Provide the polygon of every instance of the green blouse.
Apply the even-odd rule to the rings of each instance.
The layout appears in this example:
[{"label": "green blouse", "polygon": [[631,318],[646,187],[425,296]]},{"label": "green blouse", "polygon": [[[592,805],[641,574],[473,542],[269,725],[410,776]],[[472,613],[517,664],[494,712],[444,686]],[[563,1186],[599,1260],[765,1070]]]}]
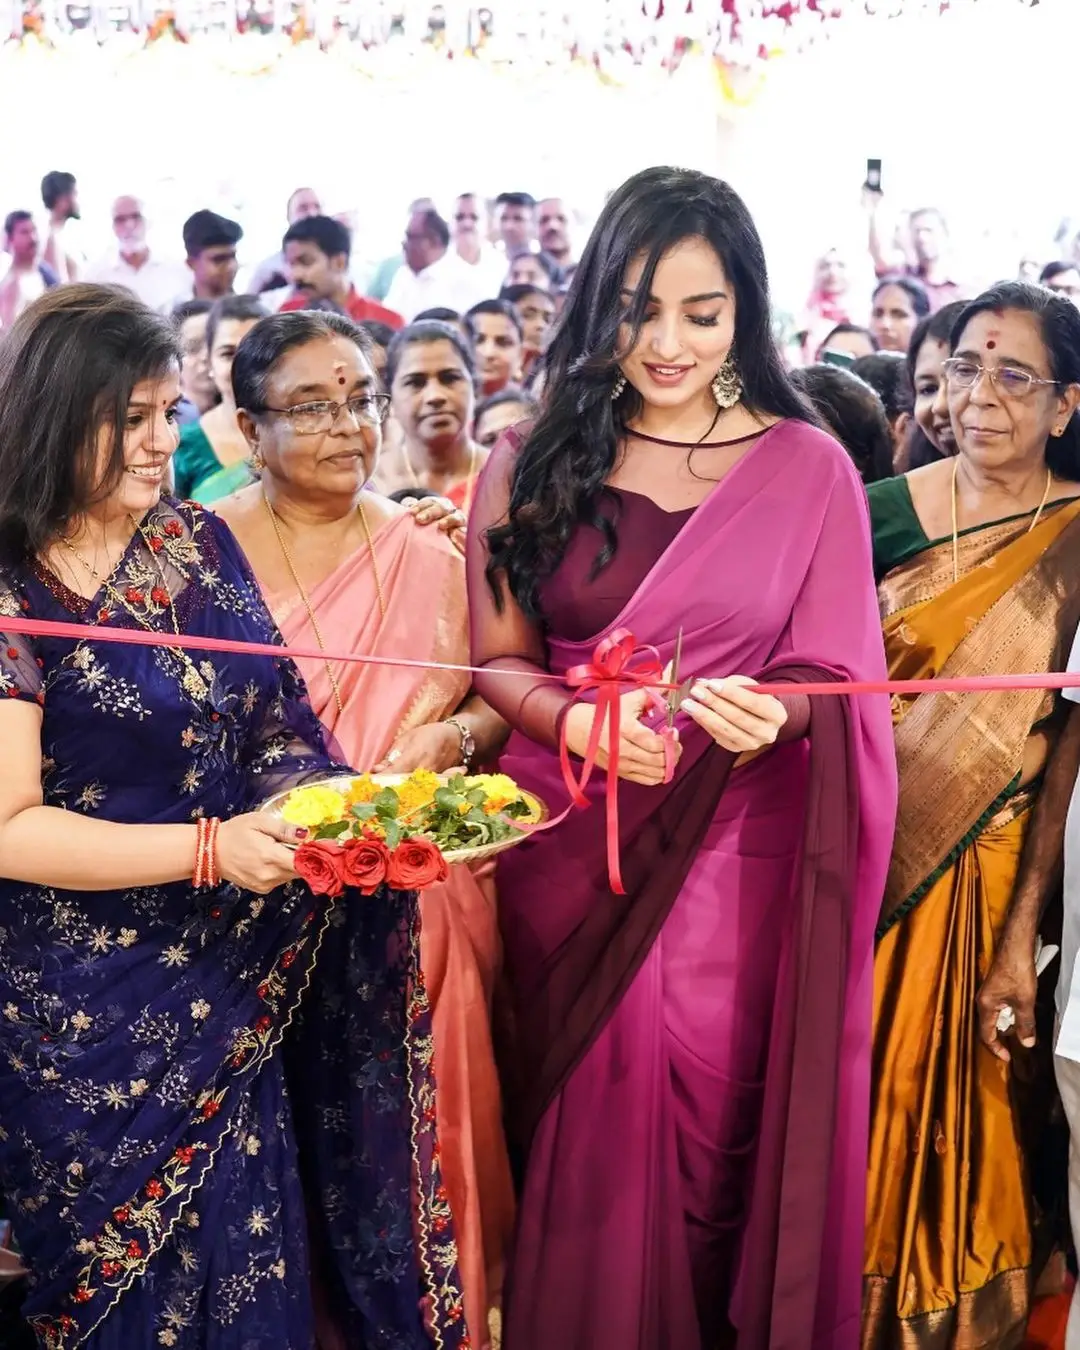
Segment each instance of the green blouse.
[{"label": "green blouse", "polygon": [[196,422],[182,428],[178,447],[173,459],[175,495],[181,499],[195,501],[202,505],[209,505],[253,482],[255,477],[249,462],[245,460],[226,465],[221,464],[200,424]]}]

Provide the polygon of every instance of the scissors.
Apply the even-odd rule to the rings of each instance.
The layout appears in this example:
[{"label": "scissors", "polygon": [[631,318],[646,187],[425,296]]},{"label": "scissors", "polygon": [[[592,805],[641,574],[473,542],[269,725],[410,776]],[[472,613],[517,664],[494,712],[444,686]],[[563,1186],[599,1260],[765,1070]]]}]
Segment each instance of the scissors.
[{"label": "scissors", "polygon": [[673,730],[676,715],[690,691],[693,680],[688,678],[680,684],[679,677],[681,663],[683,639],[683,630],[680,626],[677,636],[669,676],[670,683],[677,686],[669,691],[666,699],[667,717],[667,727]]}]

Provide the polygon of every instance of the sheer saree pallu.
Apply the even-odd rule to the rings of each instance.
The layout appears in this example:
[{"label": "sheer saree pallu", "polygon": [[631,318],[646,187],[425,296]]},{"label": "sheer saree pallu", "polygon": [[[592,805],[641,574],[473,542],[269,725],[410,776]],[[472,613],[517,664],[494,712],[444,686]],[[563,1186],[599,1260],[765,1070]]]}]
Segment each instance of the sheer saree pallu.
[{"label": "sheer saree pallu", "polygon": [[[1052,694],[1033,690],[894,698],[900,797],[897,833],[875,959],[875,1016],[866,1275],[864,1287],[864,1350],[1013,1347],[1023,1343],[1031,1278],[1029,1195],[1008,1069],[979,1043],[975,999],[1007,916],[1036,788],[1019,788],[1025,745],[1034,727],[1054,709]],[[887,575],[880,588],[890,676],[899,680],[1060,668],[1076,626],[1080,544],[1080,502],[1060,506],[1029,534],[1029,520],[996,523],[960,538],[960,580],[954,583],[952,541],[928,548]]]},{"label": "sheer saree pallu", "polygon": [[[453,1213],[459,1265],[472,1344],[478,1350],[488,1345],[488,1312],[500,1304],[504,1260],[513,1224],[513,1189],[502,1125],[502,1105],[491,1040],[491,1000],[500,958],[494,888],[490,865],[478,877],[461,864],[452,868],[448,882],[426,889],[420,897],[422,966],[432,1010],[437,1122],[444,1180]],[[405,512],[374,535],[386,609],[382,616],[369,553],[363,548],[314,589],[310,598],[328,647],[431,663],[428,669],[357,664],[339,665],[333,670],[343,706],[338,705],[325,663],[301,661],[312,702],[349,764],[364,771],[382,761],[397,738],[410,730],[450,717],[469,690],[470,674],[437,667],[469,664],[463,559],[442,533],[421,527]],[[267,597],[288,643],[317,645],[310,618],[295,595]],[[319,1015],[328,1022],[346,1012],[325,1007]]]},{"label": "sheer saree pallu", "polygon": [[[500,909],[514,1017],[514,1112],[528,1160],[505,1311],[506,1349],[714,1350],[735,1325],[740,1350],[852,1350],[858,1341],[872,938],[893,824],[895,775],[887,705],[882,699],[813,699],[809,741],[782,745],[732,773],[729,757],[690,722],[681,723],[684,753],[672,784],[653,788],[620,783],[620,849],[626,896],[608,890],[601,784],[588,785],[596,806],[499,859]],[[696,510],[607,629],[584,642],[548,637],[549,668],[560,673],[587,660],[598,639],[625,625],[668,660],[683,629],[683,673],[747,672],[769,678],[880,678],[884,667],[868,560],[865,505],[858,479],[835,443],[808,427],[774,427]],[[517,734],[504,755],[505,770],[553,803],[565,797],[557,752]]]}]

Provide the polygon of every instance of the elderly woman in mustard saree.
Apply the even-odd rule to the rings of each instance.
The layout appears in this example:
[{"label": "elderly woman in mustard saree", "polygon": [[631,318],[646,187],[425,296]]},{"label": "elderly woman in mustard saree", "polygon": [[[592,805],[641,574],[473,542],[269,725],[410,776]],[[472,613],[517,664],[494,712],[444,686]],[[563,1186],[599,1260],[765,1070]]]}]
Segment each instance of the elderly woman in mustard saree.
[{"label": "elderly woman in mustard saree", "polygon": [[[898,825],[875,958],[875,1016],[864,1306],[863,1350],[1021,1346],[1034,1272],[1029,1191],[1008,1066],[979,1041],[975,1002],[1007,920],[1030,814],[1058,725],[1053,695],[1035,690],[894,699],[900,794]],[[1039,289],[1007,282],[978,298],[956,321],[945,389],[959,455],[869,488],[887,655],[891,678],[926,678],[1061,669],[1080,609],[1080,430],[1073,414],[1080,400],[1080,313]]]}]

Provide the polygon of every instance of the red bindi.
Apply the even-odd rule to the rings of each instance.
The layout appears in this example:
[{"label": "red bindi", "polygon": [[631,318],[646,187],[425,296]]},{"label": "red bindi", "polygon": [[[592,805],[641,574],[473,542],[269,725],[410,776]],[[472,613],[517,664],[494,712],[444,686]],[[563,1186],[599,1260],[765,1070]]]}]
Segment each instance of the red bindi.
[{"label": "red bindi", "polygon": [[343,386],[346,384],[346,380],[344,376],[339,376],[338,381],[339,385]]},{"label": "red bindi", "polygon": [[987,351],[991,351],[995,349],[997,344],[993,339],[987,341]]}]

